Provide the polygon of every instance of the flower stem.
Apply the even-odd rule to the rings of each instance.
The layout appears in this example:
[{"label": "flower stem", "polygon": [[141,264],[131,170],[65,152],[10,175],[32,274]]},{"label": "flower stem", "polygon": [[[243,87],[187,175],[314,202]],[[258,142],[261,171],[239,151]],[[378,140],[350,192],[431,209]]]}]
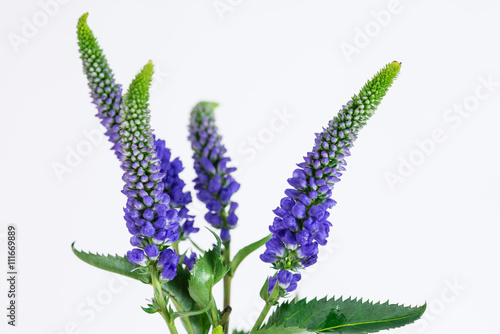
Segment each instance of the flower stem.
[{"label": "flower stem", "polygon": [[[265,306],[255,324],[249,334],[252,334],[259,330],[262,324],[273,305],[277,305],[279,298],[279,293],[280,289],[278,284],[276,282],[273,289],[270,294],[265,291],[261,291],[261,296],[266,302]],[[264,289],[268,289],[268,279],[262,288]],[[265,296],[262,295],[265,294]]]},{"label": "flower stem", "polygon": [[[231,292],[231,287],[232,275],[230,270],[224,277],[224,309],[230,306]],[[230,267],[231,263],[230,256],[230,241],[228,241],[224,243],[224,255],[223,253],[224,259],[224,265],[228,267]],[[229,328],[229,317],[224,325],[224,330],[225,334],[228,334]]]},{"label": "flower stem", "polygon": [[175,251],[179,256],[179,242],[177,241],[175,242],[173,242],[171,246],[174,251],[175,249]]},{"label": "flower stem", "polygon": [[266,304],[255,324],[249,334],[252,334],[259,330],[269,311],[273,305],[271,303],[267,302],[266,303]]},{"label": "flower stem", "polygon": [[211,308],[211,315],[213,323],[213,327],[216,328],[218,325],[219,327],[219,317],[217,308],[215,304],[215,302],[213,302]]},{"label": "flower stem", "polygon": [[[189,334],[195,334],[192,323],[191,322],[190,317],[183,317],[185,318],[181,318],[181,320],[185,326],[185,327]],[[173,296],[168,294],[168,292],[167,291],[163,289],[163,293],[166,295],[169,295],[169,297],[170,300],[174,305],[178,312],[185,312],[185,311],[179,302]]]},{"label": "flower stem", "polygon": [[162,290],[161,283],[158,278],[158,273],[155,265],[150,266],[152,280],[154,291],[155,299],[160,309],[160,312],[166,323],[168,327],[171,334],[178,334],[178,332],[173,321],[171,321],[170,314],[168,310],[167,304]]}]

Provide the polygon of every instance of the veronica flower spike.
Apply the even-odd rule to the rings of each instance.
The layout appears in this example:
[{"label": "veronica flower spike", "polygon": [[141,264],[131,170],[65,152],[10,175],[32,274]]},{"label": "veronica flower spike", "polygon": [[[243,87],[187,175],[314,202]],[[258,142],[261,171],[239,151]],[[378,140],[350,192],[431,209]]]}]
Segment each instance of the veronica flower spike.
[{"label": "veronica flower spike", "polygon": [[[80,17],[77,26],[77,33],[79,49],[83,65],[83,70],[87,78],[93,101],[97,108],[98,113],[96,115],[106,129],[105,133],[113,145],[113,149],[117,157],[121,160],[120,137],[119,133],[121,121],[120,114],[121,110],[122,90],[121,85],[115,82],[114,75],[103,52],[98,43],[96,38],[87,23],[88,12]],[[184,193],[185,182],[180,178],[179,174],[183,169],[182,163],[179,158],[171,159],[171,152],[166,146],[164,140],[155,138],[156,153],[161,162],[161,172],[165,174],[162,181],[171,200],[171,207],[179,209],[180,227],[180,240],[185,240],[191,233],[195,233],[200,230],[194,227],[194,216],[190,215],[187,205],[192,202],[190,191]]]},{"label": "veronica flower spike", "polygon": [[92,101],[97,107],[97,116],[105,128],[109,141],[113,144],[112,149],[120,160],[119,138],[120,107],[122,96],[122,87],[115,82],[114,75],[108,64],[106,57],[99,45],[96,38],[87,23],[88,13],[84,13],[80,18],[77,25],[77,33],[80,56],[83,63],[83,70],[87,78],[91,94]]},{"label": "veronica flower spike", "polygon": [[161,171],[161,165],[156,152],[152,130],[150,126],[149,95],[149,89],[153,73],[153,65],[151,60],[133,80],[122,102],[120,131],[123,177],[125,184],[122,192],[128,197],[125,212],[126,225],[132,236],[130,242],[135,248],[127,253],[127,259],[133,264],[149,267],[152,281],[155,291],[155,300],[159,307],[159,311],[165,319],[169,328],[174,324],[167,320],[170,315],[161,287],[161,282],[175,279],[180,256],[170,246],[171,242],[176,242],[179,238],[179,222],[178,211],[169,207],[170,198],[164,191],[162,180],[165,175]]},{"label": "veronica flower spike", "polygon": [[179,239],[179,222],[178,211],[169,207],[170,198],[164,191],[162,180],[165,175],[161,173],[160,162],[156,154],[152,131],[150,127],[150,113],[148,109],[149,89],[153,72],[153,65],[150,61],[136,77],[131,84],[123,102],[121,115],[122,119],[120,128],[123,177],[125,184],[123,192],[128,198],[125,213],[126,226],[132,235],[131,242],[135,249],[127,253],[127,257],[131,263],[139,265],[151,264],[161,271],[160,279],[165,280],[174,279],[179,256],[169,248],[169,244]]},{"label": "veronica flower spike", "polygon": [[197,176],[194,181],[197,192],[197,197],[204,203],[209,212],[205,216],[206,221],[210,223],[212,226],[221,230],[220,234],[221,240],[225,243],[230,242],[230,235],[229,230],[235,228],[238,220],[235,211],[238,206],[236,202],[231,201],[232,195],[239,189],[240,185],[230,174],[237,169],[233,167],[226,167],[231,158],[225,156],[226,149],[222,144],[222,138],[219,134],[215,122],[214,110],[217,104],[209,102],[201,102],[194,107],[191,113],[189,128],[189,138],[193,151],[194,166]]},{"label": "veronica flower spike", "polygon": [[367,82],[358,94],[351,99],[316,137],[313,149],[304,158],[287,182],[293,187],[285,191],[286,197],[282,198],[279,206],[274,211],[276,216],[269,229],[272,233],[272,237],[266,244],[266,249],[260,260],[271,264],[274,269],[278,270],[277,275],[270,278],[268,294],[272,291],[277,281],[279,287],[279,295],[283,295],[296,289],[301,274],[291,274],[316,263],[318,256],[319,246],[326,245],[332,223],[328,220],[330,215],[328,211],[337,203],[331,197],[334,186],[339,181],[346,164],[345,158],[350,155],[350,151],[359,131],[373,114],[398,74],[401,66],[400,62],[392,62],[379,71],[372,79]]}]

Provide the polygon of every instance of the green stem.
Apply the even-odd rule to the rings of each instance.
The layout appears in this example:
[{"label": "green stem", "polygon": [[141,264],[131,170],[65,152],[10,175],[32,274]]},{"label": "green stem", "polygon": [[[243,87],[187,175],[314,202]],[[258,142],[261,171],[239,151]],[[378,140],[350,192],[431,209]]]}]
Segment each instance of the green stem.
[{"label": "green stem", "polygon": [[150,266],[152,280],[154,291],[155,299],[160,309],[160,312],[166,323],[168,327],[171,334],[178,334],[178,332],[173,321],[171,321],[164,295],[162,290],[161,283],[158,278],[158,273],[154,264]]},{"label": "green stem", "polygon": [[259,330],[268,313],[272,306],[272,304],[268,302],[266,302],[266,304],[255,324],[249,334],[252,334]]},{"label": "green stem", "polygon": [[171,246],[179,256],[179,243],[177,240],[175,243],[174,241],[171,245]]},{"label": "green stem", "polygon": [[[276,305],[279,299],[279,295],[280,289],[278,284],[276,283],[273,289],[270,294],[267,294],[267,291],[261,291],[261,296],[266,302],[265,306],[255,324],[249,334],[253,334],[261,328],[262,324],[273,305]],[[268,289],[268,285],[267,280],[262,289]]]},{"label": "green stem", "polygon": [[[231,290],[231,283],[232,277],[231,272],[228,272],[224,277],[224,309],[225,307],[230,306]],[[230,267],[231,263],[230,258],[230,242],[226,242],[225,244],[224,242],[224,265],[228,267]]]},{"label": "green stem", "polygon": [[215,302],[213,302],[211,308],[211,313],[213,323],[213,327],[216,328],[218,325],[219,327],[219,317],[217,308],[215,304]]},{"label": "green stem", "polygon": [[[224,309],[229,306],[230,306],[231,294],[231,287],[232,275],[230,271],[224,276]],[[231,264],[230,255],[230,241],[224,243],[224,264],[225,266],[230,268]],[[224,325],[224,330],[225,334],[228,334],[229,330],[229,317]]]},{"label": "green stem", "polygon": [[[192,324],[190,320],[190,317],[184,317],[182,318],[181,319],[181,323],[182,321],[185,326],[186,331],[187,330],[189,334],[195,334],[195,332]],[[178,312],[185,312],[185,311],[179,302],[173,296],[168,294],[168,292],[164,290],[163,289],[163,293],[170,296],[170,302],[171,300]]]}]

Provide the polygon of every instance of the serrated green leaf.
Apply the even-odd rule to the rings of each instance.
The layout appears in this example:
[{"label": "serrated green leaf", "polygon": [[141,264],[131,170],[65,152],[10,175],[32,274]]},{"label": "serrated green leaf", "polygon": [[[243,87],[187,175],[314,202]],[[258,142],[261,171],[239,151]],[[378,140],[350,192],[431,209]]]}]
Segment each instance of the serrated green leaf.
[{"label": "serrated green leaf", "polygon": [[74,242],[71,246],[74,253],[78,258],[87,263],[98,268],[111,272],[123,275],[140,281],[146,284],[151,284],[151,279],[147,268],[144,268],[130,263],[124,256],[112,255],[105,255],[82,252],[74,248]]},{"label": "serrated green leaf", "polygon": [[255,333],[258,334],[300,334],[315,333],[305,329],[297,327],[285,327],[281,326],[277,327],[278,326],[271,326],[273,327],[261,329]]},{"label": "serrated green leaf", "polygon": [[271,316],[266,324],[265,328],[270,328],[274,326],[295,327],[318,333],[372,333],[393,328],[400,327],[413,322],[419,319],[425,311],[426,305],[416,307],[412,307],[395,304],[383,303],[376,303],[349,298],[345,300],[341,298],[336,299],[334,298],[328,300],[325,298],[319,300],[314,299],[308,302],[304,299],[297,301],[286,302],[280,305]]},{"label": "serrated green leaf", "polygon": [[[188,269],[183,267],[181,262],[178,264],[176,277],[172,280],[164,283],[162,283],[162,288],[170,295],[170,299],[179,312],[199,311],[200,307],[196,303],[191,297],[188,290],[188,281],[190,277],[190,273]],[[206,314],[201,314],[197,315],[193,315],[186,318],[181,318],[181,322],[186,329],[188,333],[205,334],[209,332],[210,328],[210,322]]]},{"label": "serrated green leaf", "polygon": [[273,235],[269,235],[265,237],[239,250],[237,254],[236,254],[231,262],[231,276],[233,276],[237,268],[244,259],[253,252],[265,244],[272,236]]},{"label": "serrated green leaf", "polygon": [[205,308],[212,300],[212,287],[221,280],[229,270],[223,263],[221,256],[221,240],[216,234],[210,231],[216,238],[217,242],[216,246],[212,249],[205,252],[205,253],[201,258],[197,260],[192,270],[191,277],[188,282],[188,290],[191,297],[200,307]]}]

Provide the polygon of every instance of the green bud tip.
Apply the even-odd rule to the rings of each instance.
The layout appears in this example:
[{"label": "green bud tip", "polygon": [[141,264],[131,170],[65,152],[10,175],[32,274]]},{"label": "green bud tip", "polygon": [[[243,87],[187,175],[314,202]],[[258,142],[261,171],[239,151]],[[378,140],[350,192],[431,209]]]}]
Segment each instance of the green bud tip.
[{"label": "green bud tip", "polygon": [[79,34],[90,30],[87,23],[88,13],[84,13],[79,19],[77,25],[77,30]]},{"label": "green bud tip", "polygon": [[215,109],[219,104],[215,102],[201,101],[193,108],[191,114],[196,120],[200,121],[206,116],[210,118],[214,118],[215,117],[214,113]]},{"label": "green bud tip", "polygon": [[152,61],[150,60],[142,69],[136,76],[130,85],[126,97],[135,101],[140,104],[145,104],[147,108],[147,103],[149,99],[149,89],[152,81],[152,77],[154,72],[154,66]]}]

